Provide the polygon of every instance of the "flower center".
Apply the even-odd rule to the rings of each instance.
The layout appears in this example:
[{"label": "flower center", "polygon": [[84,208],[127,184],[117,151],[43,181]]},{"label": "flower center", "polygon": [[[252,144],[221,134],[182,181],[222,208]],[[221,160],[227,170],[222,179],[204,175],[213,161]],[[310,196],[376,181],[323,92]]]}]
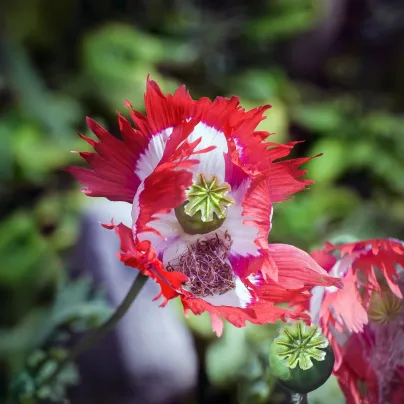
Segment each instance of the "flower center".
[{"label": "flower center", "polygon": [[234,204],[234,200],[227,195],[231,190],[230,185],[225,182],[221,183],[214,174],[209,180],[201,173],[198,178],[190,188],[186,191],[187,199],[184,204],[176,208],[175,212],[177,219],[187,234],[206,234],[219,228],[223,223],[226,217],[228,206]]},{"label": "flower center", "polygon": [[382,292],[382,294],[374,292],[371,297],[368,312],[369,319],[379,324],[387,324],[395,318],[401,312],[402,306],[402,301],[390,291],[387,290]]},{"label": "flower center", "polygon": [[318,361],[322,361],[325,359],[326,353],[323,349],[329,345],[327,338],[322,334],[318,326],[308,326],[301,321],[297,321],[297,322],[280,330],[280,334],[274,341],[277,346],[276,353],[278,358],[284,361],[285,365],[293,370],[299,363],[299,367],[304,370],[310,369],[313,365],[312,358]]},{"label": "flower center", "polygon": [[231,266],[228,260],[228,254],[231,244],[231,237],[226,233],[224,241],[217,234],[213,237],[203,240],[197,240],[196,243],[189,245],[187,251],[180,255],[177,259],[170,261],[166,267],[166,271],[175,271],[183,273],[190,279],[186,286],[196,297],[203,297],[215,295],[220,295],[235,288],[235,282]]}]

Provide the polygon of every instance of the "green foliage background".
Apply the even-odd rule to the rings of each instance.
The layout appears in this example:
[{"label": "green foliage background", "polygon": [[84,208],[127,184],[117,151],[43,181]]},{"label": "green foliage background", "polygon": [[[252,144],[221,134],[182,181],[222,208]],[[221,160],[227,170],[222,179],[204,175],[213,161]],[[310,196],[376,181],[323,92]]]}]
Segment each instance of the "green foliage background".
[{"label": "green foliage background", "polygon": [[[276,207],[270,240],[291,243],[308,250],[320,245],[324,240],[348,234],[363,238],[378,236],[404,238],[404,131],[402,70],[404,61],[402,29],[394,19],[384,20],[378,17],[382,11],[394,17],[396,2],[386,11],[382,2],[374,2],[374,10],[369,10],[364,3],[346,1],[346,12],[332,38],[319,52],[315,38],[322,35],[321,27],[335,22],[337,14],[326,15],[330,2],[317,0],[260,0],[252,4],[245,0],[217,3],[213,1],[199,2],[153,0],[148,2],[52,0],[15,0],[1,5],[0,64],[0,299],[3,310],[0,326],[0,367],[3,394],[13,375],[19,373],[30,352],[41,347],[61,324],[74,324],[74,318],[102,321],[108,311],[106,303],[76,286],[66,287],[64,261],[77,236],[79,212],[84,200],[73,180],[59,168],[78,162],[77,156],[68,152],[85,146],[74,133],[78,131],[85,133],[84,116],[91,115],[117,135],[116,108],[124,112],[123,101],[129,98],[136,109],[142,110],[145,79],[149,73],[168,92],[185,82],[195,97],[238,94],[247,109],[266,102],[273,106],[260,128],[275,134],[274,141],[307,140],[296,147],[295,156],[324,154],[308,164],[309,176],[317,182],[311,189]],[[238,330],[228,327],[223,340],[211,342],[208,325],[203,318],[188,320],[206,356],[206,370],[212,391],[231,391],[238,380],[240,402],[265,402],[273,390],[260,361],[268,341],[274,333],[273,327]],[[58,301],[71,289],[77,306],[64,316],[58,310]],[[330,392],[319,389],[312,398],[313,402],[331,401]],[[241,389],[247,380],[248,389]]]}]

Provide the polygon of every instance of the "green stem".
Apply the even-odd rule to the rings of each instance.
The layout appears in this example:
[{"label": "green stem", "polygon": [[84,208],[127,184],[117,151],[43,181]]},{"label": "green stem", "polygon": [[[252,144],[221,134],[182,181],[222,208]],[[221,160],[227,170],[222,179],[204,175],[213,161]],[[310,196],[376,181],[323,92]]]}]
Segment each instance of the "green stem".
[{"label": "green stem", "polygon": [[126,296],[116,310],[106,322],[99,327],[88,332],[72,349],[67,357],[61,361],[52,373],[37,386],[37,388],[47,384],[51,384],[60,372],[67,364],[76,360],[82,353],[98,343],[102,339],[103,339],[125,314],[147,281],[148,277],[139,272]]}]

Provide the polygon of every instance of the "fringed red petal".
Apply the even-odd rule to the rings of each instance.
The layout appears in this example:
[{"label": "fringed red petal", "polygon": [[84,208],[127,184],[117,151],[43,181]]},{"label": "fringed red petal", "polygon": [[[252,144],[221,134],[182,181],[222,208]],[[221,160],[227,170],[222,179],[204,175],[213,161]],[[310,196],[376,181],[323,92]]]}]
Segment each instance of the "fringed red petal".
[{"label": "fringed red petal", "polygon": [[146,116],[134,110],[129,101],[126,101],[126,106],[129,108],[132,119],[141,132],[146,134],[150,137],[159,133],[163,130],[177,125],[186,119],[191,117],[196,118],[192,113],[194,103],[184,85],[177,89],[173,95],[164,95],[157,83],[148,77],[146,84],[145,100]]},{"label": "fringed red petal", "polygon": [[132,203],[140,182],[135,173],[136,164],[140,154],[146,149],[148,140],[139,132],[132,129],[127,121],[123,117],[118,116],[123,142],[117,139],[93,120],[87,117],[87,124],[100,141],[96,142],[80,134],[83,139],[93,147],[96,153],[80,153],[80,156],[90,165],[91,169],[79,167],[71,167],[64,169],[75,176],[80,183],[84,186],[83,193],[89,196],[96,197],[105,197],[112,201],[122,201]]},{"label": "fringed red petal", "polygon": [[318,249],[320,250],[315,250],[310,253],[310,254],[315,261],[324,269],[328,272],[333,268],[337,261],[337,259],[334,255],[330,254],[322,249]]},{"label": "fringed red petal", "polygon": [[368,323],[368,317],[361,297],[357,288],[357,275],[350,270],[347,275],[342,279],[343,285],[343,289],[331,293],[327,293],[323,304],[329,308],[332,308],[332,314],[338,322],[344,325],[348,331],[357,333],[363,330],[364,325]]},{"label": "fringed red petal", "polygon": [[[344,346],[343,361],[339,367],[333,372],[337,379],[346,399],[346,404],[369,404],[378,403],[378,384],[377,377],[367,358],[368,350],[366,339],[362,336],[358,334],[353,334],[348,340]],[[365,386],[360,392],[359,385]]]},{"label": "fringed red petal", "polygon": [[249,219],[244,223],[256,227],[258,230],[258,234],[255,242],[257,246],[261,251],[261,271],[265,279],[271,279],[276,281],[278,278],[278,269],[268,251],[268,234],[271,228],[270,213],[272,210],[272,206],[270,198],[270,179],[263,177],[257,177],[251,184],[243,200],[243,216]]},{"label": "fringed red petal", "polygon": [[404,243],[398,240],[392,239],[372,239],[348,244],[334,245],[327,243],[324,251],[330,252],[335,251],[340,251],[342,256],[348,255],[361,250],[359,257],[353,262],[352,267],[356,270],[360,270],[367,278],[370,283],[377,282],[374,273],[374,267],[378,268],[383,274],[391,290],[397,297],[402,298],[402,294],[398,286],[398,275],[395,263],[404,268]]},{"label": "fringed red petal", "polygon": [[319,266],[309,254],[293,246],[284,244],[269,244],[269,252],[278,269],[278,284],[287,289],[300,289],[305,287],[322,286],[334,286],[338,288],[342,287],[342,281],[338,278],[331,277],[324,269]]},{"label": "fringed red petal", "polygon": [[121,223],[119,225],[109,224],[102,224],[106,229],[114,229],[120,240],[122,253],[118,254],[119,259],[126,265],[137,269],[147,276],[148,276],[158,283],[161,289],[160,293],[153,300],[163,297],[163,301],[161,306],[165,306],[168,301],[182,294],[188,294],[182,288],[182,284],[188,281],[188,277],[181,273],[175,271],[171,272],[165,271],[163,264],[157,257],[155,251],[152,249],[149,241],[135,242],[131,229]]},{"label": "fringed red petal", "polygon": [[135,221],[134,228],[136,234],[143,232],[156,232],[148,223],[156,219],[155,214],[167,212],[183,203],[186,198],[185,190],[192,184],[193,178],[192,172],[188,170],[194,165],[200,162],[196,159],[190,159],[199,143],[199,139],[193,143],[189,143],[186,139],[193,130],[195,126],[196,122],[193,120],[183,123],[175,128],[167,143],[165,151],[159,164],[150,176],[146,178],[144,182],[144,190],[140,193]]},{"label": "fringed red petal", "polygon": [[[372,333],[375,329],[367,325],[368,317],[366,309],[368,302],[368,298],[373,290],[382,291],[387,285],[399,298],[403,297],[398,285],[399,277],[396,266],[404,266],[404,245],[401,241],[392,239],[374,239],[339,245],[334,245],[327,243],[325,248],[312,254],[328,269],[332,264],[323,254],[328,254],[334,262],[336,258],[330,254],[339,250],[341,256],[340,260],[346,260],[347,265],[342,274],[344,289],[337,291],[329,290],[325,292],[320,311],[320,324],[325,334],[331,341],[336,358],[334,373],[346,398],[348,404],[368,404],[379,403],[387,397],[380,397],[381,391],[380,380],[370,362],[371,358],[377,359]],[[389,396],[389,402],[396,403],[397,395],[403,392],[398,388],[387,392]],[[364,293],[360,295],[359,288],[363,289]],[[376,274],[376,267],[380,272]]]},{"label": "fringed red petal", "polygon": [[227,306],[214,306],[202,299],[198,298],[190,298],[182,296],[181,299],[186,316],[189,310],[196,315],[200,315],[204,312],[210,313],[212,324],[212,330],[220,337],[223,331],[223,318],[225,319],[236,327],[241,328],[246,326],[246,322],[259,325],[276,322],[277,320],[281,320],[285,322],[289,319],[301,319],[308,322],[310,317],[305,313],[295,312],[286,308],[279,307],[269,301],[264,301],[251,304],[246,308],[233,307]]},{"label": "fringed red petal", "polygon": [[[281,303],[292,302],[295,304],[306,302],[310,299],[311,295],[306,287],[299,289],[288,290],[281,286],[277,283],[270,280],[260,283],[256,290],[257,296],[258,298],[270,301],[277,303]],[[306,309],[304,308],[302,311]]]},{"label": "fringed red petal", "polygon": [[271,199],[273,203],[282,201],[294,194],[304,189],[309,185],[313,184],[313,180],[304,179],[300,178],[306,174],[306,170],[300,170],[299,167],[303,164],[318,156],[287,160],[273,163],[266,174],[271,182]]}]

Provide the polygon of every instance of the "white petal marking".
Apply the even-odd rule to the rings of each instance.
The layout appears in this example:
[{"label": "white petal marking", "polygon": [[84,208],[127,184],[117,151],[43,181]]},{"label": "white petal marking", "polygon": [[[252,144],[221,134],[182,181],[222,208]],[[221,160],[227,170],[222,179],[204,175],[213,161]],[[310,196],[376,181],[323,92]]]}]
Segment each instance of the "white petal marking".
[{"label": "white petal marking", "polygon": [[162,234],[164,238],[152,232],[140,233],[138,236],[140,241],[149,240],[155,250],[159,254],[163,254],[163,263],[166,265],[173,259],[186,250],[188,244],[181,240],[180,236],[182,229],[175,216],[174,212],[172,210],[171,213],[157,215],[158,220],[151,222],[151,226],[156,230]]},{"label": "white petal marking", "polygon": [[173,130],[173,128],[171,127],[161,131],[161,132],[157,134],[152,137],[145,152],[140,156],[136,166],[135,173],[141,181],[144,181],[155,169],[159,163],[163,155],[164,151],[167,141]]},{"label": "white petal marking", "polygon": [[312,318],[313,323],[314,323],[318,324],[320,316],[320,311],[322,303],[325,293],[325,288],[322,286],[316,286],[311,290],[312,296],[310,300],[310,311]]},{"label": "white petal marking", "polygon": [[237,189],[233,189],[230,194],[234,199],[236,203],[236,204],[241,206],[246,193],[251,183],[251,181],[252,180],[248,179],[244,181],[243,181]]},{"label": "white petal marking", "polygon": [[140,196],[144,189],[144,181],[142,181],[137,190],[133,200],[132,209],[132,229],[135,234],[137,230],[136,225],[140,212],[140,204],[139,200]]},{"label": "white petal marking", "polygon": [[[347,254],[337,261],[329,272],[330,276],[340,278],[344,278],[344,277],[353,263],[358,257],[366,252],[366,250],[362,250],[351,254]],[[330,286],[326,287],[326,291],[332,293],[340,290],[334,286]]]},{"label": "white petal marking", "polygon": [[237,277],[235,280],[236,288],[229,291],[223,294],[204,297],[207,302],[215,306],[224,306],[239,307],[244,308],[252,301],[252,297],[248,290],[240,279]]},{"label": "white petal marking", "polygon": [[204,123],[200,121],[195,127],[193,131],[188,138],[189,143],[201,138],[201,142],[196,149],[196,151],[204,149],[213,145],[217,147],[209,152],[198,155],[200,162],[195,168],[196,173],[202,172],[209,176],[210,175],[216,175],[220,181],[224,181],[225,175],[225,163],[223,154],[228,152],[227,140],[226,139],[223,132],[219,131],[212,127],[208,126]]},{"label": "white petal marking", "polygon": [[226,219],[219,231],[228,232],[232,239],[231,253],[243,256],[251,255],[255,256],[259,255],[258,248],[254,241],[257,237],[258,233],[258,229],[254,226],[245,225],[243,221],[249,219],[242,216],[242,206],[238,205],[229,207]]}]

